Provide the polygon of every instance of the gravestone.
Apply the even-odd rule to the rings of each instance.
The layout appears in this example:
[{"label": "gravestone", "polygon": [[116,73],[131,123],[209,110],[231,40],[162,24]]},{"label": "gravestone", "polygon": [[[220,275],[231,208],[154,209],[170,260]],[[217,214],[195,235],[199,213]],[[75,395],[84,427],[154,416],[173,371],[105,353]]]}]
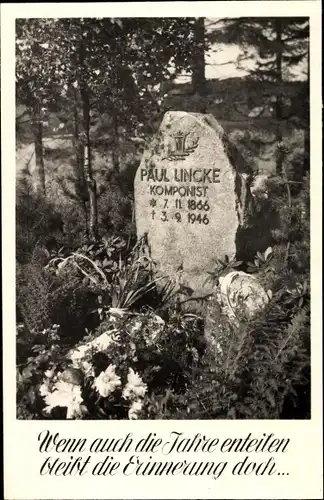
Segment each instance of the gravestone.
[{"label": "gravestone", "polygon": [[194,296],[203,295],[209,290],[205,283],[208,273],[215,268],[217,258],[247,257],[254,256],[256,250],[261,250],[258,246],[254,247],[251,219],[253,215],[253,198],[250,192],[251,170],[239,152],[228,140],[222,128],[212,115],[170,111],[165,114],[158,133],[151,145],[144,153],[135,178],[135,214],[138,239],[147,234],[152,259],[156,262],[161,274],[176,278],[180,273],[183,284],[194,291]]}]

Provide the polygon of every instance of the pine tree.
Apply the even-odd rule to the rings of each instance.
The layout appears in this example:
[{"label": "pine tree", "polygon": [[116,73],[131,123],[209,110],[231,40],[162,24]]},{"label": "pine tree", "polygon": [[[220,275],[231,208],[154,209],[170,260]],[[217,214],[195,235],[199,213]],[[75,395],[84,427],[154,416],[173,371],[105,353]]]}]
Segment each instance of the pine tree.
[{"label": "pine tree", "polygon": [[[274,18],[236,18],[224,19],[208,36],[210,43],[223,43],[241,46],[242,52],[238,60],[239,65],[245,60],[249,60],[251,64],[250,75],[251,79],[260,83],[268,90],[256,98],[261,102],[265,96],[275,100],[274,111],[274,118],[276,123],[275,132],[278,150],[276,170],[279,175],[282,169],[282,157],[280,153],[283,137],[282,128],[283,122],[289,119],[298,120],[305,130],[305,137],[307,137],[309,127],[307,110],[301,110],[300,106],[295,106],[296,100],[292,99],[292,104],[287,108],[287,82],[293,78],[294,71],[298,65],[307,61],[308,55],[309,22],[307,18],[294,18],[290,17],[284,18],[278,17]],[[305,139],[305,156],[308,155],[309,145]],[[305,84],[305,94],[307,97],[309,75],[307,75],[307,84]]]}]

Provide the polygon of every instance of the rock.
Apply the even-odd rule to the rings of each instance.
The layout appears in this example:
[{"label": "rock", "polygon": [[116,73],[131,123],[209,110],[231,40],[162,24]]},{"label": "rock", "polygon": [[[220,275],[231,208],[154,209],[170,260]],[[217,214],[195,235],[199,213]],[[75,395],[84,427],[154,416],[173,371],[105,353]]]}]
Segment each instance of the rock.
[{"label": "rock", "polygon": [[265,308],[269,302],[271,295],[270,291],[266,292],[265,290],[255,277],[240,271],[234,271],[229,273],[224,277],[219,279],[220,283],[217,289],[212,296],[208,299],[205,317],[205,323],[204,334],[207,344],[214,350],[218,357],[222,357],[222,355],[228,346],[230,332],[234,332],[240,325],[242,321],[251,320]]},{"label": "rock", "polygon": [[264,309],[269,302],[269,295],[255,277],[241,271],[235,271],[228,273],[225,277],[220,278],[219,295],[219,299],[222,309],[229,318],[234,321],[251,320]]},{"label": "rock", "polygon": [[251,170],[240,153],[229,141],[222,128],[212,115],[178,112],[166,112],[160,128],[159,133],[143,156],[135,178],[135,214],[138,239],[146,235],[150,249],[150,255],[157,265],[161,275],[166,275],[176,280],[188,289],[193,296],[203,296],[212,290],[211,286],[206,284],[207,272],[214,269],[218,258],[223,259],[226,255],[230,258],[251,258],[257,250],[262,250],[257,242],[258,236],[253,231],[254,202],[250,192]]}]

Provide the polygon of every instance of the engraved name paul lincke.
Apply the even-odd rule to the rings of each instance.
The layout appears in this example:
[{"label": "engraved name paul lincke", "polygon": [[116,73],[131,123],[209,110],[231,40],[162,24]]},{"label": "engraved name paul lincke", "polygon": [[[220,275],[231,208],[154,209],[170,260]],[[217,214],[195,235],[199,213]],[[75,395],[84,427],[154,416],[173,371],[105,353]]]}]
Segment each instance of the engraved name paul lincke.
[{"label": "engraved name paul lincke", "polygon": [[[210,223],[207,213],[210,209],[208,198],[208,184],[220,182],[219,176],[220,172],[220,168],[176,168],[170,169],[162,168],[146,169],[142,168],[140,172],[140,177],[141,181],[150,183],[148,187],[151,197],[150,204],[153,208],[151,216],[154,221],[157,217],[163,222],[167,222],[173,219],[177,222],[185,222],[207,225]],[[174,213],[168,213],[167,209],[178,210]],[[163,209],[161,213],[157,213],[155,208]],[[182,183],[192,183],[189,185],[176,185]],[[172,197],[172,200],[164,197]],[[186,213],[180,213],[184,209]]]}]

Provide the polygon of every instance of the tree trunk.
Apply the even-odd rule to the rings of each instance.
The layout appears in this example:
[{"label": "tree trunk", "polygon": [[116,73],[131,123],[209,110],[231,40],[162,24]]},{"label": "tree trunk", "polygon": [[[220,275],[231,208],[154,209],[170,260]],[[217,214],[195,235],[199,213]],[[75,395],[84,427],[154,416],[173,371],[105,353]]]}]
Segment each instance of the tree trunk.
[{"label": "tree trunk", "polygon": [[91,239],[97,239],[98,235],[98,222],[97,199],[97,191],[96,182],[93,177],[90,133],[90,106],[88,93],[85,85],[82,85],[81,92],[83,107],[84,140],[84,174],[88,192],[89,206],[89,231]]},{"label": "tree trunk", "polygon": [[89,232],[90,238],[94,240],[98,238],[98,220],[97,199],[97,195],[96,182],[93,178],[91,173],[91,159],[89,153],[89,148],[86,144],[84,151],[84,164],[85,176],[88,188],[89,198]]},{"label": "tree trunk", "polygon": [[205,31],[204,18],[196,18],[194,22],[194,41],[193,52],[192,75],[192,86],[194,94],[196,94],[199,100],[197,104],[197,112],[206,113],[206,88],[205,65]]},{"label": "tree trunk", "polygon": [[310,134],[309,125],[304,131],[304,153],[303,172],[305,176],[310,170]]},{"label": "tree trunk", "polygon": [[77,92],[75,88],[74,97],[74,135],[73,142],[76,160],[76,174],[77,178],[76,180],[77,184],[76,188],[78,196],[79,194],[81,204],[84,212],[85,218],[85,233],[88,238],[89,235],[89,226],[88,222],[89,216],[88,212],[89,210],[89,195],[87,185],[85,178],[84,165],[84,145],[82,142],[80,135],[78,104]]},{"label": "tree trunk", "polygon": [[88,240],[89,236],[89,201],[85,201],[83,205],[84,214],[85,218],[85,235]]},{"label": "tree trunk", "polygon": [[92,155],[90,135],[90,103],[88,87],[83,75],[85,73],[81,70],[84,68],[84,47],[81,43],[80,50],[80,65],[82,77],[80,79],[80,92],[82,101],[83,117],[83,127],[84,131],[83,135],[84,157],[84,175],[87,186],[89,199],[89,228],[90,238],[94,240],[98,238],[98,220],[97,197],[97,188],[95,179],[93,178],[92,163]]},{"label": "tree trunk", "polygon": [[80,138],[79,115],[78,110],[77,91],[75,89],[74,96],[74,137],[73,142],[76,160],[78,175],[84,175],[83,167],[84,165],[84,161],[83,154],[84,156],[83,146],[82,142]]},{"label": "tree trunk", "polygon": [[279,92],[276,97],[275,112],[277,125],[276,126],[276,139],[278,148],[278,152],[276,160],[276,171],[277,175],[281,175],[283,166],[284,157],[280,149],[283,141],[282,126],[282,106],[283,106],[281,94],[282,90],[282,56],[283,58],[282,49],[282,24],[280,19],[276,18],[274,22],[275,26],[276,38],[276,80],[278,92]]},{"label": "tree trunk", "polygon": [[36,172],[37,180],[37,190],[39,194],[45,197],[46,196],[45,177],[44,161],[43,148],[43,126],[40,114],[39,103],[36,103],[33,112],[32,129],[34,137],[35,153]]},{"label": "tree trunk", "polygon": [[118,119],[116,114],[114,111],[112,118],[112,160],[113,168],[115,173],[118,174],[120,169],[119,154],[119,147],[118,126]]},{"label": "tree trunk", "polygon": [[305,91],[305,103],[304,120],[305,124],[304,137],[304,163],[303,167],[304,175],[308,173],[310,169],[310,108],[310,59],[309,48],[308,50],[307,73],[307,79]]}]

